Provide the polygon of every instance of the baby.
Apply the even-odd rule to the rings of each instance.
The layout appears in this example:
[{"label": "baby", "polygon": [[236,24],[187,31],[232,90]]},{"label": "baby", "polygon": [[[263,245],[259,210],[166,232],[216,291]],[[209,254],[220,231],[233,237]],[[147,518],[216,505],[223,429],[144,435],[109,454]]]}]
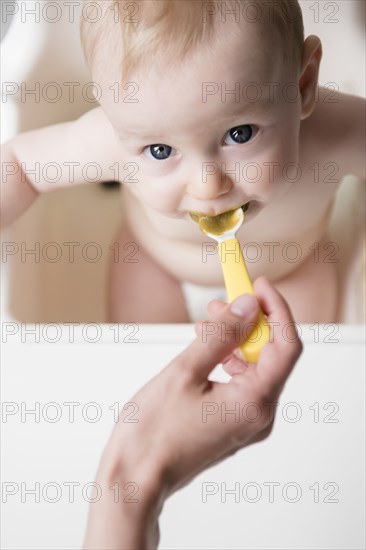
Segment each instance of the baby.
[{"label": "baby", "polygon": [[[117,237],[119,249],[131,252],[119,261],[111,260],[109,300],[110,322],[183,323],[206,317],[203,307],[214,297],[225,299],[221,266],[214,246],[187,214],[192,211],[214,215],[246,205],[245,223],[236,235],[243,248],[252,281],[262,274],[268,277],[289,303],[298,323],[343,322],[339,307],[342,298],[339,283],[340,258],[337,244],[330,242],[329,225],[335,194],[343,177],[349,173],[365,178],[363,131],[364,100],[318,87],[318,73],[322,54],[321,41],[315,36],[304,37],[301,10],[294,0],[255,1],[147,0],[92,2],[87,19],[81,21],[82,40],[86,58],[100,92],[100,105],[77,120],[22,134],[4,145],[3,158],[19,167],[2,182],[2,215],[4,225],[17,217],[48,186],[29,175],[22,177],[21,163],[41,162],[75,163],[73,183],[65,172],[58,186],[84,182],[80,167],[91,161],[100,165],[103,180],[119,179],[122,183],[124,220]],[[95,9],[95,23],[90,11]]]}]

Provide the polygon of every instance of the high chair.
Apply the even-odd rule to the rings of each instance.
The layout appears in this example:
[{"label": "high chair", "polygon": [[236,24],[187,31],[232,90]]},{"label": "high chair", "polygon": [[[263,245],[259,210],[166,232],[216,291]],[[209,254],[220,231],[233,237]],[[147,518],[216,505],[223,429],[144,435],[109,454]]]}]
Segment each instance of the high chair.
[{"label": "high chair", "polygon": [[[114,236],[121,222],[122,211],[120,193],[117,188],[105,189],[97,183],[80,185],[45,193],[4,233],[3,240],[9,243],[3,255],[3,316],[29,322],[107,321],[107,279],[110,250]],[[79,40],[79,21],[82,5],[66,8],[63,1],[52,2],[20,1],[12,3],[8,2],[2,18],[5,22],[12,20],[2,44],[2,140],[7,140],[21,132],[56,123],[74,119],[99,104],[91,101],[90,88],[91,77],[84,61]],[[364,290],[360,281],[364,275],[364,242],[362,235],[365,216],[364,208],[364,183],[351,176],[343,182],[335,200],[329,238],[340,246],[342,257],[339,275],[344,298],[340,305],[339,320],[350,324],[364,321]],[[356,76],[364,73],[364,60],[362,54],[363,34],[359,22],[359,1],[337,4],[343,24],[352,29],[352,40],[347,48],[347,55],[353,55],[352,65],[346,61],[344,48],[334,33],[328,12],[316,14],[307,1],[302,4],[306,34],[317,33],[322,37],[324,54],[321,69],[321,84],[334,83],[343,91],[363,95],[363,81]],[[92,243],[99,243],[101,259],[93,263],[83,253],[84,247],[93,247]],[[80,242],[73,263],[69,261],[67,242]],[[73,86],[74,98],[70,100],[70,91]],[[61,252],[61,258],[56,261],[51,261]],[[318,6],[324,12],[325,6]]]}]

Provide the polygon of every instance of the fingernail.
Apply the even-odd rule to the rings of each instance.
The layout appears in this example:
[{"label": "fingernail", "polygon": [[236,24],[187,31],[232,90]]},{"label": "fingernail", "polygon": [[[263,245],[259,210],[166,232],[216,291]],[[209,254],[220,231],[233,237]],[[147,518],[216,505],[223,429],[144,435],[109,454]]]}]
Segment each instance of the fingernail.
[{"label": "fingernail", "polygon": [[249,294],[245,294],[240,296],[234,300],[231,304],[230,309],[233,314],[240,316],[245,316],[257,309],[257,301],[254,296]]}]

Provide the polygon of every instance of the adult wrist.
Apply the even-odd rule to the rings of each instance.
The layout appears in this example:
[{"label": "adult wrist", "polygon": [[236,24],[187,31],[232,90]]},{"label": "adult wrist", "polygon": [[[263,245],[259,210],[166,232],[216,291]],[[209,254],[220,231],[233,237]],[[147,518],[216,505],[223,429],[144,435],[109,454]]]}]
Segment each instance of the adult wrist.
[{"label": "adult wrist", "polygon": [[90,505],[88,523],[83,548],[87,550],[94,550],[102,548],[113,548],[135,550],[141,550],[141,548],[148,550],[157,548],[159,541],[159,526],[158,521],[164,500],[161,495],[161,491],[157,489],[157,484],[151,477],[138,469],[131,468],[114,446],[108,445],[104,451],[101,459],[95,481],[95,486],[100,498],[95,498]]},{"label": "adult wrist", "polygon": [[165,489],[163,477],[163,473],[158,464],[147,463],[147,461],[134,460],[130,453],[121,451],[121,446],[116,444],[114,441],[110,441],[103,452],[100,462],[97,474],[97,478],[113,495],[114,501],[122,504],[126,514],[136,517],[144,517],[151,514],[159,515],[165,499]]}]

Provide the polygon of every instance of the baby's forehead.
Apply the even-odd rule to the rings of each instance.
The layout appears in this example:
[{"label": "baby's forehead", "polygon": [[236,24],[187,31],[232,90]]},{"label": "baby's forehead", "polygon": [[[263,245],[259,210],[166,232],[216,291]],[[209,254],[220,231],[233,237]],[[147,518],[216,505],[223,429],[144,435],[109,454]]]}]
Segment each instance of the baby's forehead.
[{"label": "baby's forehead", "polygon": [[[122,83],[124,88],[134,85],[141,100],[146,93],[150,96],[153,91],[156,96],[163,98],[170,95],[171,90],[177,91],[177,100],[181,101],[184,95],[201,95],[209,87],[233,87],[250,85],[263,87],[264,83],[275,83],[288,78],[288,69],[278,48],[276,40],[263,39],[255,32],[256,28],[250,28],[244,33],[237,32],[228,34],[221,33],[216,39],[208,44],[199,46],[183,59],[160,55],[153,58],[143,59],[138,67],[128,75],[128,79]],[[101,69],[100,78],[105,89],[120,81],[120,63],[110,60],[109,67],[109,75],[106,74],[106,65]]]},{"label": "baby's forehead", "polygon": [[244,36],[238,31],[226,34],[222,33],[212,43],[198,47],[182,60],[162,56],[144,60],[128,77],[128,81],[123,82],[118,93],[120,103],[116,104],[110,88],[114,88],[120,76],[118,63],[113,71],[109,63],[110,74],[109,79],[103,79],[103,99],[101,103],[109,119],[114,121],[116,128],[130,127],[144,134],[145,127],[163,129],[168,133],[175,127],[188,132],[199,133],[200,129],[207,125],[207,121],[214,126],[227,118],[228,123],[246,107],[253,114],[258,112],[268,101],[281,82],[285,82],[288,76],[280,53],[275,51],[273,41],[261,38],[256,32],[257,28],[249,28]]},{"label": "baby's forehead", "polygon": [[120,136],[137,142],[142,136],[147,143],[161,141],[165,135],[172,141],[172,136],[183,139],[190,139],[191,135],[198,139],[208,131],[215,134],[218,128],[232,127],[243,121],[243,115],[248,123],[262,122],[269,112],[269,108],[273,109],[273,98],[279,88],[270,79],[246,77],[245,71],[235,75],[234,81],[227,78],[203,80],[199,73],[190,76],[189,82],[185,77],[185,71],[177,72],[170,76],[168,72],[160,80],[156,73],[143,77],[136,76],[136,81],[131,81],[127,89],[129,93],[119,104],[108,102],[102,104],[110,120]]},{"label": "baby's forehead", "polygon": [[[161,18],[150,18],[157,5],[152,10],[153,3],[143,3],[147,10],[143,25],[135,27],[112,25],[105,24],[105,33],[96,38],[101,28],[96,29],[93,41],[91,36],[89,45],[93,79],[103,87],[103,101],[105,105],[111,89],[126,103],[130,103],[128,90],[138,90],[139,99],[134,94],[132,102],[142,101],[153,94],[161,101],[170,102],[172,96],[176,95],[176,100],[188,102],[188,98],[196,98],[204,93],[208,86],[221,89],[242,87],[253,83],[252,87],[278,84],[298,77],[301,60],[293,43],[294,33],[285,25],[280,22],[281,17],[261,17],[257,20],[242,18],[238,22],[231,17],[223,18],[219,12],[210,19],[211,23],[204,26],[201,12],[197,9],[203,2],[190,0],[182,3],[182,11],[177,11],[177,3],[172,3],[169,11],[161,3]],[[262,0],[250,2],[241,0],[242,8],[261,4]],[[283,7],[293,0],[281,0]],[[224,0],[220,5],[227,6]]]},{"label": "baby's forehead", "polygon": [[274,64],[283,58],[283,43],[277,28],[270,24],[268,28],[262,23],[236,25],[232,22],[220,22],[215,28],[211,38],[194,48],[186,58],[179,60],[179,68],[182,69],[186,67],[191,68],[195,65],[204,66],[205,72],[216,71],[224,72],[226,67],[239,73],[244,69],[250,69],[253,75],[258,73],[259,77],[265,70],[267,74],[273,72]]}]

